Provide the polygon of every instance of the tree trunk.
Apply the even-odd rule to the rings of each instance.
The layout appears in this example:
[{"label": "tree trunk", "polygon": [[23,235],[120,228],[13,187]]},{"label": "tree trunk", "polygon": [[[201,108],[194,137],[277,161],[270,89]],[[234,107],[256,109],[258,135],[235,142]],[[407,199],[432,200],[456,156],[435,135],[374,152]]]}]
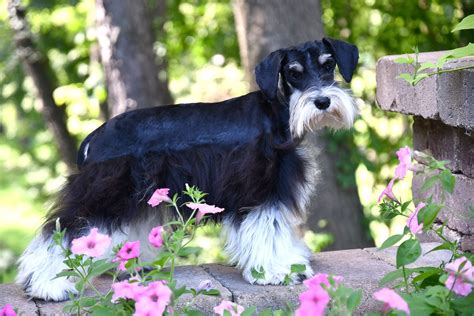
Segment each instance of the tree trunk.
[{"label": "tree trunk", "polygon": [[153,29],[153,12],[149,6],[147,0],[128,0],[124,1],[106,0],[96,0],[97,34],[101,52],[101,57],[105,70],[108,92],[109,113],[111,117],[133,109],[173,103],[168,87],[167,80],[159,80],[159,73],[161,69],[156,65],[153,47],[155,39]]},{"label": "tree trunk", "polygon": [[[319,1],[311,0],[301,0],[297,1],[285,0],[279,1],[257,0],[234,0],[234,13],[242,61],[247,75],[253,88],[257,88],[254,77],[254,71],[255,65],[272,51],[311,40],[320,40],[324,34],[321,18],[321,9]],[[326,150],[327,144],[323,132],[315,136],[309,134],[306,139],[313,149],[313,155],[318,162],[321,171],[320,182],[317,187],[317,192],[312,198],[306,227],[317,232],[323,231],[331,233],[335,241],[328,249],[342,249],[362,247],[372,245],[367,233],[363,226],[363,213],[356,186],[349,189],[343,189],[336,179],[336,162],[341,159],[346,159],[348,155],[332,154]],[[328,224],[323,229],[319,228],[321,220],[325,220]]]},{"label": "tree trunk", "polygon": [[70,173],[76,170],[76,142],[73,136],[69,132],[67,128],[67,118],[63,107],[58,107],[53,98],[53,91],[55,90],[57,81],[47,58],[36,48],[25,17],[26,13],[25,8],[21,7],[19,0],[14,0],[9,2],[8,7],[11,27],[14,31],[14,38],[16,47],[16,51],[21,60],[26,73],[32,78],[37,91],[37,95],[38,99],[41,103],[41,113],[57,144],[61,158],[66,164]]}]

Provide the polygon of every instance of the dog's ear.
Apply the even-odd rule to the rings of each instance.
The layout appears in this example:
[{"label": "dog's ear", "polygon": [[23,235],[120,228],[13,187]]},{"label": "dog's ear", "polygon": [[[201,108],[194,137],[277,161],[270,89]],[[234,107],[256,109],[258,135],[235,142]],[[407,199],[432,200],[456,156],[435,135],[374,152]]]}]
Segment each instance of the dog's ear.
[{"label": "dog's ear", "polygon": [[323,43],[329,48],[333,55],[338,66],[340,72],[342,76],[346,82],[350,82],[358,62],[359,56],[358,48],[354,45],[350,44],[346,42],[329,38],[323,38]]},{"label": "dog's ear", "polygon": [[279,75],[284,54],[283,50],[278,50],[273,52],[258,64],[255,69],[255,73],[256,81],[261,90],[268,99],[272,100],[276,98],[278,86]]}]

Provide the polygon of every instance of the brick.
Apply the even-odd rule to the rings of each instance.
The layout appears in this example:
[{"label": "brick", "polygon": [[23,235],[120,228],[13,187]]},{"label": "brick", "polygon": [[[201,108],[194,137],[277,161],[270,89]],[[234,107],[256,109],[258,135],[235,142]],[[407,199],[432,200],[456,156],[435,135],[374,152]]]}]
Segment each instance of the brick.
[{"label": "brick", "polygon": [[421,151],[428,151],[438,160],[450,160],[448,166],[450,170],[459,173],[459,172],[471,178],[474,178],[474,134],[468,133],[465,129],[452,127],[436,120],[430,120],[415,116],[413,128],[413,137],[414,149]]},{"label": "brick", "polygon": [[[406,57],[406,55],[384,56],[377,63],[376,71],[377,87],[376,99],[380,107],[385,110],[419,116],[428,119],[439,119],[448,125],[465,128],[471,131],[474,130],[474,78],[474,69],[465,70],[452,72],[430,77],[420,82],[414,87],[403,80],[396,77],[402,73],[412,72],[412,66],[394,63],[394,60],[400,57]],[[474,64],[474,57],[467,57],[447,63],[443,69],[451,69]],[[435,61],[446,52],[431,52],[429,53],[420,53],[419,58],[420,62]]]},{"label": "brick", "polygon": [[[474,207],[474,180],[463,175],[454,174],[456,182],[453,194],[446,194],[445,199],[445,206],[439,215],[439,219],[443,221],[447,221],[447,226],[452,229],[463,235],[472,235],[474,232],[474,221],[470,207]],[[441,193],[439,186],[436,186],[424,193],[420,193],[420,189],[426,176],[422,174],[415,174],[413,180],[413,195],[416,202],[421,199],[425,200],[432,193],[434,201],[441,202]]]}]

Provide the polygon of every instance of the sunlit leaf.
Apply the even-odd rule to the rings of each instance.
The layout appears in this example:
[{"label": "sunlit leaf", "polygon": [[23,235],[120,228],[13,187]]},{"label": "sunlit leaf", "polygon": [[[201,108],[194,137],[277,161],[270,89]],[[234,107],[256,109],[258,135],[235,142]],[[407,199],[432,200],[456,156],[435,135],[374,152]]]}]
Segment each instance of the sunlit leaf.
[{"label": "sunlit leaf", "polygon": [[474,29],[474,14],[472,14],[467,16],[461,21],[461,22],[456,25],[452,31],[453,32],[468,29]]}]

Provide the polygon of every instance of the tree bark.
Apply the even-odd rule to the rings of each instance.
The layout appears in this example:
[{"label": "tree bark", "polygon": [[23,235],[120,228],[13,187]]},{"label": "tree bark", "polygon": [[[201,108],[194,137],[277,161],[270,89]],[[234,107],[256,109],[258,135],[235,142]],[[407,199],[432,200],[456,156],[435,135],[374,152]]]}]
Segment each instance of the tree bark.
[{"label": "tree bark", "polygon": [[22,7],[19,0],[12,0],[8,5],[10,24],[14,32],[14,38],[17,54],[21,60],[26,73],[31,77],[35,85],[38,99],[41,103],[41,112],[48,127],[50,129],[57,144],[61,158],[66,164],[70,173],[76,170],[76,140],[69,132],[67,126],[67,118],[63,107],[59,107],[55,102],[53,96],[53,92],[57,85],[55,76],[50,66],[49,61],[35,46],[25,17],[26,13],[25,8]]},{"label": "tree bark", "polygon": [[101,52],[101,57],[105,70],[108,94],[109,113],[111,117],[133,109],[172,103],[172,98],[168,88],[167,80],[160,80],[158,75],[161,69],[156,65],[153,47],[155,39],[153,29],[153,15],[147,0],[128,0],[124,1],[106,0],[96,0],[97,34]]},{"label": "tree bark", "polygon": [[[279,1],[257,0],[234,0],[233,5],[242,62],[252,88],[257,89],[254,77],[254,71],[255,65],[271,52],[278,49],[313,40],[320,40],[324,34],[321,18],[321,9],[319,1],[311,0],[300,0],[296,1],[286,0]],[[364,218],[361,204],[357,192],[357,188],[343,189],[336,179],[336,161],[347,158],[347,155],[331,154],[326,150],[327,142],[323,132],[316,135],[307,135],[307,141],[312,147],[313,155],[318,162],[321,173],[316,193],[311,199],[306,227],[317,232],[328,232],[332,234],[335,241],[328,249],[342,249],[363,247],[372,245],[367,233],[362,224]],[[321,229],[318,224],[325,219],[329,224]]]}]

